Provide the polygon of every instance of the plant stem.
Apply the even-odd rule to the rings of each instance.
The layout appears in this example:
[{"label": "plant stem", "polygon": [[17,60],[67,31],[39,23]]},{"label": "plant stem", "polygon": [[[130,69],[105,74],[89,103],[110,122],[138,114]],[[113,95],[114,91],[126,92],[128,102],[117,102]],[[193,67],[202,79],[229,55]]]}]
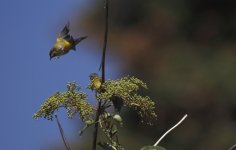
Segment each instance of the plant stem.
[{"label": "plant stem", "polygon": [[98,123],[101,111],[100,112],[101,108],[101,101],[99,101],[98,104],[98,108],[96,114],[95,123],[96,121],[94,128],[93,142],[93,146],[92,150],[96,150],[97,141],[98,127]]},{"label": "plant stem", "polygon": [[108,0],[105,0],[105,7],[104,5],[105,9],[105,26],[104,41],[103,47],[102,62],[101,66],[102,68],[102,83],[106,82],[105,81],[105,64],[106,50],[107,46],[108,34],[108,11],[109,13],[108,9],[109,11],[108,7],[109,9],[108,4]]},{"label": "plant stem", "polygon": [[[109,11],[108,6],[108,0],[105,0],[105,25],[104,42],[103,47],[102,60],[101,64],[102,74],[102,83],[106,82],[105,81],[105,60],[107,44],[108,34],[108,9]],[[101,101],[99,101],[98,104],[98,106],[96,114],[95,123],[96,121],[94,128],[93,142],[93,146],[92,150],[96,150],[97,142],[98,126],[99,119],[101,112]]]},{"label": "plant stem", "polygon": [[58,115],[55,115],[56,121],[57,119],[57,123],[62,139],[64,144],[67,150],[71,150],[68,143],[67,143],[64,133],[63,129],[57,116]]},{"label": "plant stem", "polygon": [[228,149],[229,150],[234,150],[236,148],[236,144],[235,144]]},{"label": "plant stem", "polygon": [[166,132],[162,135],[160,139],[153,145],[156,146],[157,146],[162,139],[171,131],[184,121],[188,115],[186,113],[183,118],[176,124]]}]

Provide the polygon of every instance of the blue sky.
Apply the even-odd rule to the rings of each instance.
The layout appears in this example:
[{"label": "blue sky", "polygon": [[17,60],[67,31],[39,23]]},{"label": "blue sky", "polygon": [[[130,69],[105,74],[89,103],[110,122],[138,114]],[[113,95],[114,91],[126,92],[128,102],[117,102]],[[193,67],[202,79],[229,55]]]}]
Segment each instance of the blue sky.
[{"label": "blue sky", "polygon": [[[1,36],[0,37],[1,48],[0,63],[0,84],[0,111],[1,115],[0,130],[0,137],[1,149],[8,150],[42,150],[48,145],[55,143],[62,142],[60,138],[59,132],[55,122],[46,121],[42,119],[36,120],[31,117],[37,110],[47,97],[57,91],[62,91],[66,90],[66,83],[70,81],[76,81],[81,85],[85,87],[89,83],[88,76],[89,74],[98,70],[99,63],[101,56],[98,50],[102,44],[97,48],[96,44],[90,42],[89,38],[81,43],[77,48],[78,52],[71,52],[67,55],[57,60],[50,61],[48,54],[50,49],[54,43],[57,36],[67,21],[73,20],[73,12],[81,12],[87,8],[94,1],[84,0],[0,0],[0,16],[1,20],[0,29]],[[114,78],[117,74],[118,61],[113,57],[109,55],[108,59],[107,78]],[[73,130],[73,121],[66,119],[62,119],[64,115],[62,113],[61,119],[67,135],[71,138],[77,137],[78,131]],[[82,30],[80,35],[87,35]]]}]

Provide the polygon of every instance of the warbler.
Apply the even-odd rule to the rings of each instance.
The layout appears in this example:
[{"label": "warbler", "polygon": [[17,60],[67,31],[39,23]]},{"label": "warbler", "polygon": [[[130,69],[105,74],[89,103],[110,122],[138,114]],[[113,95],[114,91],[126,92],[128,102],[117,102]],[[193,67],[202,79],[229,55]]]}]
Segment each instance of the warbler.
[{"label": "warbler", "polygon": [[50,56],[50,60],[54,57],[60,58],[59,57],[66,54],[71,50],[77,51],[76,50],[76,45],[80,43],[83,40],[87,38],[87,36],[76,38],[72,38],[74,37],[69,34],[70,29],[69,28],[69,23],[67,23],[67,24],[63,29],[59,35],[56,40],[56,42],[53,47],[50,51],[49,56]]},{"label": "warbler", "polygon": [[98,91],[98,93],[101,86],[102,82],[100,81],[102,81],[100,77],[99,77],[97,73],[92,73],[92,75],[91,73],[89,77],[91,81],[91,89],[94,90]]}]

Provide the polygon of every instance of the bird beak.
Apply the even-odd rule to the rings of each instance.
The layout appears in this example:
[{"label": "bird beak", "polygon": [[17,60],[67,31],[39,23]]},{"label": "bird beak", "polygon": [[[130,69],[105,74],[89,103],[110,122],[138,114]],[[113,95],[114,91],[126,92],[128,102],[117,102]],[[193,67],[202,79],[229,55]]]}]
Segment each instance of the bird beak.
[{"label": "bird beak", "polygon": [[52,54],[53,49],[51,49],[49,55],[51,61],[52,57],[53,59]]}]

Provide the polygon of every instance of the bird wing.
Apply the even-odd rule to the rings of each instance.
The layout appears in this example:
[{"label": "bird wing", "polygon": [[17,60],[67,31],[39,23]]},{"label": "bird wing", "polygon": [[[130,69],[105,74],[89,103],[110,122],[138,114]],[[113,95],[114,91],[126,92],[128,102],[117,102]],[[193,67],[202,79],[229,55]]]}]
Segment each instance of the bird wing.
[{"label": "bird wing", "polygon": [[68,22],[61,32],[59,36],[60,37],[64,38],[68,36],[69,30],[69,22]]},{"label": "bird wing", "polygon": [[69,42],[69,43],[74,44],[74,38],[69,34],[67,34],[63,39]]}]

